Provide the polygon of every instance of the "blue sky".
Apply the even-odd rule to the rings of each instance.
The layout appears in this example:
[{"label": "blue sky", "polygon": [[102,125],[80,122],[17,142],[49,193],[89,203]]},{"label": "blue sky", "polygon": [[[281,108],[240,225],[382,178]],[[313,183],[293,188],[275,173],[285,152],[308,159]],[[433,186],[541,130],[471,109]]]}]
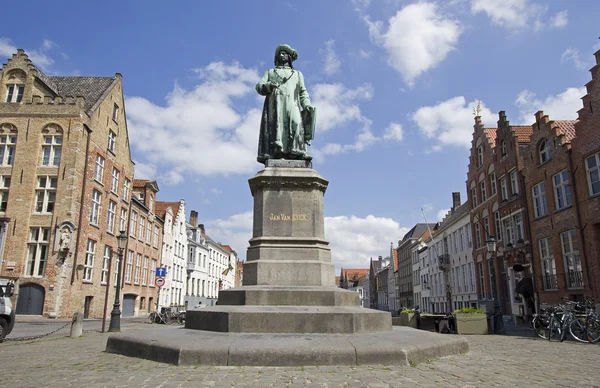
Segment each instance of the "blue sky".
[{"label": "blue sky", "polygon": [[[316,134],[310,153],[315,156],[313,167],[330,182],[325,198],[326,237],[330,242],[336,267],[368,267],[368,258],[388,254],[391,241],[397,242],[408,228],[423,220],[422,208],[429,222],[438,220],[451,205],[451,191],[460,191],[465,201],[465,183],[473,121],[473,107],[481,100],[482,118],[487,126],[494,126],[500,110],[505,110],[512,124],[532,124],[534,111],[543,110],[553,119],[575,119],[600,39],[596,25],[600,15],[600,4],[595,2],[515,0],[457,0],[440,2],[379,0],[343,1],[182,1],[174,3],[139,1],[90,3],[78,1],[39,2],[23,17],[5,18],[0,39],[0,56],[3,60],[22,47],[47,74],[111,76],[116,72],[123,73],[130,140],[138,177],[157,179],[160,187],[159,200],[186,200],[186,209],[197,209],[210,237],[231,245],[243,259],[251,231],[252,198],[246,181],[263,166],[255,161],[262,98],[254,92],[254,83],[272,65],[275,46],[287,42],[300,53],[294,66],[303,72],[309,94],[318,111]],[[5,15],[22,15],[24,7],[14,2],[5,5]]]}]

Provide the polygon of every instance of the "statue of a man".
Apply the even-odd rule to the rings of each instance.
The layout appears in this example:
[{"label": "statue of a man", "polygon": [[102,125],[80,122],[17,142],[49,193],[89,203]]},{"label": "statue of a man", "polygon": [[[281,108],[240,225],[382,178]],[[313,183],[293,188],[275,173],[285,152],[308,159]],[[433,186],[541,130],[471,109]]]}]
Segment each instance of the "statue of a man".
[{"label": "statue of a man", "polygon": [[291,159],[310,160],[313,158],[308,155],[307,146],[314,137],[314,127],[316,112],[310,101],[309,96],[304,84],[304,78],[301,72],[293,68],[292,63],[298,56],[298,52],[287,45],[279,45],[275,52],[275,67],[266,71],[261,80],[255,87],[257,92],[261,95],[266,96],[262,114],[257,160],[261,163],[265,163],[269,159]]},{"label": "statue of a man", "polygon": [[64,227],[61,232],[60,241],[59,239],[60,250],[66,250],[70,248],[71,234],[70,230],[66,227]]}]

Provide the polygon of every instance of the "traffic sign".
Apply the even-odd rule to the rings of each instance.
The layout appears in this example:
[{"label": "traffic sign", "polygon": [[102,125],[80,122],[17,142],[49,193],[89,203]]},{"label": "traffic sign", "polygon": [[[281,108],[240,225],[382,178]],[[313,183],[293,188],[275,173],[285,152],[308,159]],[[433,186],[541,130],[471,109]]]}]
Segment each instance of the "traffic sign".
[{"label": "traffic sign", "polygon": [[160,288],[161,286],[162,288],[165,284],[165,278],[163,277],[156,277],[155,280],[155,285]]},{"label": "traffic sign", "polygon": [[158,267],[160,268],[156,268],[156,277],[166,277],[166,267]]}]

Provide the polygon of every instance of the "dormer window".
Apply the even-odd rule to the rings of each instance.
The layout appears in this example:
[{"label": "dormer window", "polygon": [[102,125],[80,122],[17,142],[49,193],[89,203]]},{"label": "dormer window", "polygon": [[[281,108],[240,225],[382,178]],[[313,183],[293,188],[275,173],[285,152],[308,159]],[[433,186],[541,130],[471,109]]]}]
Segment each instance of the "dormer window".
[{"label": "dormer window", "polygon": [[544,139],[541,143],[539,148],[539,152],[540,164],[542,164],[548,161],[552,158],[552,155],[550,147],[550,143],[548,139]]},{"label": "dormer window", "polygon": [[24,86],[15,84],[9,84],[11,85],[7,85],[7,87],[6,102],[11,103],[17,103],[22,101],[24,90]]},{"label": "dormer window", "polygon": [[507,141],[503,140],[501,142],[501,157],[505,157],[507,154],[506,142]]}]

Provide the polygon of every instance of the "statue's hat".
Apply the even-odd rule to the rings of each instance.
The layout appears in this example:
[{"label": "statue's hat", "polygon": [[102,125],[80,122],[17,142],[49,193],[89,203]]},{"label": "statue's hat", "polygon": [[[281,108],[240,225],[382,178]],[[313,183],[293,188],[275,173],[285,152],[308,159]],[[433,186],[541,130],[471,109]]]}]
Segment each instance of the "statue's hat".
[{"label": "statue's hat", "polygon": [[297,51],[286,44],[282,44],[278,46],[277,47],[275,53],[275,63],[277,63],[277,57],[279,53],[283,50],[287,52],[290,56],[291,61],[295,61],[298,57],[298,53]]}]

